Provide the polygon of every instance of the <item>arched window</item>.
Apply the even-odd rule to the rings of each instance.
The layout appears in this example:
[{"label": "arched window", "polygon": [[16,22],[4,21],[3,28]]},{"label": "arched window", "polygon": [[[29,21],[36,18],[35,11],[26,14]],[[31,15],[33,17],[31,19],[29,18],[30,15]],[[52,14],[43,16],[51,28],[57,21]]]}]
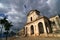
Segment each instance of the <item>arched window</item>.
[{"label": "arched window", "polygon": [[52,22],[54,26],[55,24],[54,20],[53,22]]},{"label": "arched window", "polygon": [[39,34],[40,34],[44,33],[43,24],[44,23],[40,22],[38,24]]},{"label": "arched window", "polygon": [[32,24],[31,27],[31,34],[34,34],[34,28]]},{"label": "arched window", "polygon": [[31,20],[32,22],[32,18],[31,16]]}]

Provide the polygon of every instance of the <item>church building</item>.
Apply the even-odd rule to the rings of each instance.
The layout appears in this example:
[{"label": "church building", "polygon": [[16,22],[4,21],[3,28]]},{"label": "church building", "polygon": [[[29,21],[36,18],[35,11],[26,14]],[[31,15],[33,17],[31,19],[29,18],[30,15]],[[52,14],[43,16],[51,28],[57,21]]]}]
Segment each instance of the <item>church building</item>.
[{"label": "church building", "polygon": [[[55,20],[54,20],[55,18],[53,17],[49,19],[49,18],[45,17],[45,16],[41,16],[40,13],[38,10],[31,10],[28,14],[27,16],[27,21],[25,26],[25,34],[26,36],[39,36],[39,35],[47,35],[47,34],[53,33],[53,31],[55,27],[53,27],[55,24],[54,25],[52,25],[52,22],[54,23],[55,22],[57,26],[57,28],[59,28],[59,25],[57,25],[57,21],[55,22]],[[52,21],[52,22],[51,21]],[[54,21],[54,22],[53,22]],[[52,25],[52,26],[51,25]]]}]

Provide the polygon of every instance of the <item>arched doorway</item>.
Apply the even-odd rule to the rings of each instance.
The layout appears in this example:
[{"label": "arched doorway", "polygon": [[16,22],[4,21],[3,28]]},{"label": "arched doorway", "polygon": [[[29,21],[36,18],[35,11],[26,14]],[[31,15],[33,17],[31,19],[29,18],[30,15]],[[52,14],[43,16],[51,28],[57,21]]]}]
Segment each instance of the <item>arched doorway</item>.
[{"label": "arched doorway", "polygon": [[[52,33],[52,30],[51,23],[45,22],[46,28],[47,33]],[[55,24],[54,21],[53,23]]]},{"label": "arched doorway", "polygon": [[32,24],[31,27],[31,35],[34,34],[34,28]]},{"label": "arched doorway", "polygon": [[43,34],[44,33],[43,24],[44,23],[40,22],[38,24],[39,34]]}]

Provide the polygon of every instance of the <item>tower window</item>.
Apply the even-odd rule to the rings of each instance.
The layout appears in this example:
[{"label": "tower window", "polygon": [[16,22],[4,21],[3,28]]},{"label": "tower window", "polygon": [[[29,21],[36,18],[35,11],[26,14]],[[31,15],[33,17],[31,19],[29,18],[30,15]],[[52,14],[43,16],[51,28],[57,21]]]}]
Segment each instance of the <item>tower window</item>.
[{"label": "tower window", "polygon": [[32,18],[31,16],[31,20],[32,22]]}]

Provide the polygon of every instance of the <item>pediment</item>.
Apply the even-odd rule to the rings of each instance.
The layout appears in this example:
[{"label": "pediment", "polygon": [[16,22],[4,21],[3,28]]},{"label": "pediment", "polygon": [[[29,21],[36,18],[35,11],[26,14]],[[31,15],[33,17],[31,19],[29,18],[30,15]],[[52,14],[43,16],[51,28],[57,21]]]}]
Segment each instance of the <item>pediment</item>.
[{"label": "pediment", "polygon": [[40,15],[40,12],[37,10],[31,10],[28,14],[27,16],[31,15],[33,12],[36,12],[37,15]]}]

